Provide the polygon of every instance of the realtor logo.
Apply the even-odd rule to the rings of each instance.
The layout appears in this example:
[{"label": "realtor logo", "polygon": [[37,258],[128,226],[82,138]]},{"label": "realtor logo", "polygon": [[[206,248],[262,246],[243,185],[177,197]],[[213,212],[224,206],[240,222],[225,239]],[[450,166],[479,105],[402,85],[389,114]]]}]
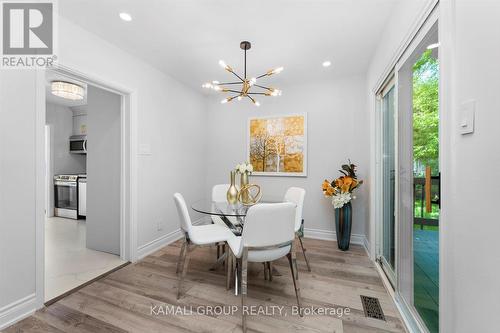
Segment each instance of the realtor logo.
[{"label": "realtor logo", "polygon": [[2,67],[28,68],[52,65],[54,58],[52,57],[54,49],[54,25],[53,2],[49,1],[31,2],[23,2],[3,1],[2,4]]},{"label": "realtor logo", "polygon": [[3,3],[3,54],[52,54],[53,48],[53,3]]}]

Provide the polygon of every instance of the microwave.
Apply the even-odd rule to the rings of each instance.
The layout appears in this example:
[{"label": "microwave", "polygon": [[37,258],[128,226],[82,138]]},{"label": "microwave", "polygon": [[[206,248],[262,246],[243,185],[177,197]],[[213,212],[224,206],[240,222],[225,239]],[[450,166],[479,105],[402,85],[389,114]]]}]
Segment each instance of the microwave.
[{"label": "microwave", "polygon": [[70,153],[81,154],[86,154],[87,152],[87,136],[85,135],[75,135],[70,137],[70,150],[69,148]]}]

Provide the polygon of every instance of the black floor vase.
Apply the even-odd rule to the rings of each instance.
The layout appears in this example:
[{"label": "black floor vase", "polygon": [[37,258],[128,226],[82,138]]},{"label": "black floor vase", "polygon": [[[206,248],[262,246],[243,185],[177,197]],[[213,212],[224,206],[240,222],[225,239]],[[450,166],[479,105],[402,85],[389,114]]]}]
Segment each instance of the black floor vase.
[{"label": "black floor vase", "polygon": [[342,207],[335,209],[335,219],[336,233],[338,248],[343,251],[347,251],[349,249],[351,233],[352,223],[352,207],[350,201]]}]

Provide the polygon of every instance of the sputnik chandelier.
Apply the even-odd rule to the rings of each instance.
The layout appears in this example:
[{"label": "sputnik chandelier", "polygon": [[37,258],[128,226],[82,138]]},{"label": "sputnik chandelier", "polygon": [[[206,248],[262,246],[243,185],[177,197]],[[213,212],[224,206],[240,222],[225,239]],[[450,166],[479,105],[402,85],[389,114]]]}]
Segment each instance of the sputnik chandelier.
[{"label": "sputnik chandelier", "polygon": [[[240,44],[240,48],[244,50],[244,73],[243,77],[234,72],[234,70],[222,60],[219,61],[219,65],[229,72],[236,76],[240,80],[235,82],[223,82],[215,81],[204,83],[201,87],[225,93],[232,93],[233,95],[226,98],[221,101],[222,104],[233,101],[234,99],[241,100],[246,97],[250,99],[254,104],[256,106],[260,106],[260,103],[255,99],[257,95],[270,96],[277,96],[281,95],[281,91],[278,89],[257,84],[257,80],[267,76],[280,73],[284,68],[280,67],[272,69],[261,75],[256,77],[247,78],[247,65],[246,56],[247,52],[251,47],[251,43],[247,41],[242,41]],[[249,92],[253,87],[260,88],[259,90]],[[241,85],[241,87],[236,87],[237,85]]]}]

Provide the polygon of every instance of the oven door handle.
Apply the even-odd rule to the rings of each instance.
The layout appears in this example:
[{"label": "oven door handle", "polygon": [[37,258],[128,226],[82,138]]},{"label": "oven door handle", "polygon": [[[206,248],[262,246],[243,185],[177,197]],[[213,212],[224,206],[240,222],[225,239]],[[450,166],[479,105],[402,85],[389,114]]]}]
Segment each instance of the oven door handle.
[{"label": "oven door handle", "polygon": [[83,151],[86,152],[87,152],[87,140],[84,140],[83,143]]},{"label": "oven door handle", "polygon": [[61,186],[76,187],[77,185],[77,183],[75,182],[69,182],[59,181],[55,181],[54,184],[56,186]]}]

